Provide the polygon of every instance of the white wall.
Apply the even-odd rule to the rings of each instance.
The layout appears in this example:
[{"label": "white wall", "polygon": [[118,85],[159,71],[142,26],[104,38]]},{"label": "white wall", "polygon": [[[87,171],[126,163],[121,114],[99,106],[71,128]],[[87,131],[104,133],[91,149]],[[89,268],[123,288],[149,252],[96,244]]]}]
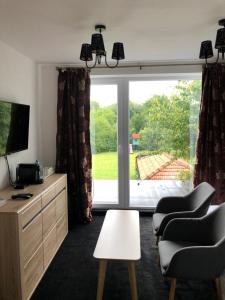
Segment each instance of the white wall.
[{"label": "white wall", "polygon": [[58,73],[55,65],[38,65],[38,87],[37,91],[38,105],[38,122],[40,125],[38,128],[38,143],[39,147],[38,150],[41,163],[45,166],[51,166],[55,167],[56,149],[56,142],[57,120],[57,89]]},{"label": "white wall", "polygon": [[[30,115],[29,140],[29,145],[28,150],[22,151],[8,156],[10,167],[14,177],[15,178],[16,165],[21,162],[34,162],[37,158],[37,134],[36,101],[36,65],[28,58],[19,53],[12,48],[0,41],[0,100],[12,101],[17,103],[28,104],[31,106]],[[0,157],[0,189],[8,185],[8,176],[6,163],[3,157]]]}]

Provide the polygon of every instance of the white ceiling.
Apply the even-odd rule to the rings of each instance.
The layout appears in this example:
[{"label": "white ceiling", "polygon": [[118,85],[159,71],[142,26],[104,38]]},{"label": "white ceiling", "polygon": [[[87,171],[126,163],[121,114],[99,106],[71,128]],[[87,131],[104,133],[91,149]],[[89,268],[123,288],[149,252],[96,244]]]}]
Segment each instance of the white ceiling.
[{"label": "white ceiling", "polygon": [[81,42],[90,42],[91,35],[94,31],[94,24],[99,23],[106,24],[107,30],[103,33],[104,37],[106,50],[111,54],[112,45],[113,41],[120,41],[124,43],[126,62],[139,62],[193,60],[198,60],[200,41],[207,39],[215,40],[218,20],[225,17],[225,0],[219,0],[105,0],[0,0],[0,39],[20,52],[38,62],[75,63],[80,63],[79,58]]}]

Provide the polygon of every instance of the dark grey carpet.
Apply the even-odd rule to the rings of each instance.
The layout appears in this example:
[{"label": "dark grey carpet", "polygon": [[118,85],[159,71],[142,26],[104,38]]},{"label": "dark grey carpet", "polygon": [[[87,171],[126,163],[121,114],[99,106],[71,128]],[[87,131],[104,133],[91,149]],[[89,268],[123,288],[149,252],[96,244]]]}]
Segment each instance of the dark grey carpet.
[{"label": "dark grey carpet", "polygon": [[[32,297],[32,300],[92,300],[96,299],[96,294],[98,267],[98,262],[92,256],[103,221],[105,216],[94,216],[93,224],[85,225],[77,225],[77,227],[71,230]],[[168,299],[169,285],[162,278],[157,262],[157,249],[155,246],[155,239],[152,233],[151,220],[153,219],[149,216],[141,216],[140,220],[141,228],[141,239],[142,257],[136,266],[139,300],[151,299],[152,300],[164,300]],[[105,285],[104,295],[104,299],[111,300],[130,300],[130,290],[126,263],[111,262],[108,266]],[[210,282],[184,282],[178,281],[176,293],[176,300],[209,300],[216,299],[213,286]]]}]

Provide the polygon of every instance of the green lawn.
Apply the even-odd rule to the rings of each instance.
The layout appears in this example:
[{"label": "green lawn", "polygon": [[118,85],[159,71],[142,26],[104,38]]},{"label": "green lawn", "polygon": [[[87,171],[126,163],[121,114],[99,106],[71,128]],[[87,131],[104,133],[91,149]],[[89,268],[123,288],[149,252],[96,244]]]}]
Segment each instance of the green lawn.
[{"label": "green lawn", "polygon": [[[92,154],[92,162],[93,166],[92,170],[93,179],[117,179],[118,177],[118,160],[117,153],[115,152],[108,152],[104,153]],[[132,153],[134,154],[130,154],[130,179],[136,179],[135,162],[135,158],[137,154],[138,153]]]},{"label": "green lawn", "polygon": [[[94,154],[92,156],[92,173],[93,179],[98,179],[109,180],[118,179],[118,161],[117,152],[106,152],[102,153]],[[132,154],[129,154],[130,160],[130,179],[134,179],[133,180],[137,179],[135,164],[135,159],[138,154],[151,154],[143,150]],[[152,155],[156,153],[151,153]]]}]

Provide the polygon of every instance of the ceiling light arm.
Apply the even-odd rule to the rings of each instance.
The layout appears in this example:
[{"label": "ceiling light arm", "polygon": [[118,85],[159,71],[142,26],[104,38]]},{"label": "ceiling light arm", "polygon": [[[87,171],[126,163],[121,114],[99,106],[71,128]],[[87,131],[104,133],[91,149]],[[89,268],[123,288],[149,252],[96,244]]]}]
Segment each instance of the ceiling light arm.
[{"label": "ceiling light arm", "polygon": [[219,60],[219,51],[218,49],[216,62],[217,64]]},{"label": "ceiling light arm", "polygon": [[87,61],[85,61],[86,67],[86,68],[90,70],[91,69],[95,68],[97,63],[97,56],[95,56],[95,61],[93,65],[91,66],[88,65]]},{"label": "ceiling light arm", "polygon": [[118,58],[117,61],[115,65],[109,65],[107,62],[106,55],[105,58],[105,63],[107,67],[112,69],[117,67],[119,63],[119,62]]}]

